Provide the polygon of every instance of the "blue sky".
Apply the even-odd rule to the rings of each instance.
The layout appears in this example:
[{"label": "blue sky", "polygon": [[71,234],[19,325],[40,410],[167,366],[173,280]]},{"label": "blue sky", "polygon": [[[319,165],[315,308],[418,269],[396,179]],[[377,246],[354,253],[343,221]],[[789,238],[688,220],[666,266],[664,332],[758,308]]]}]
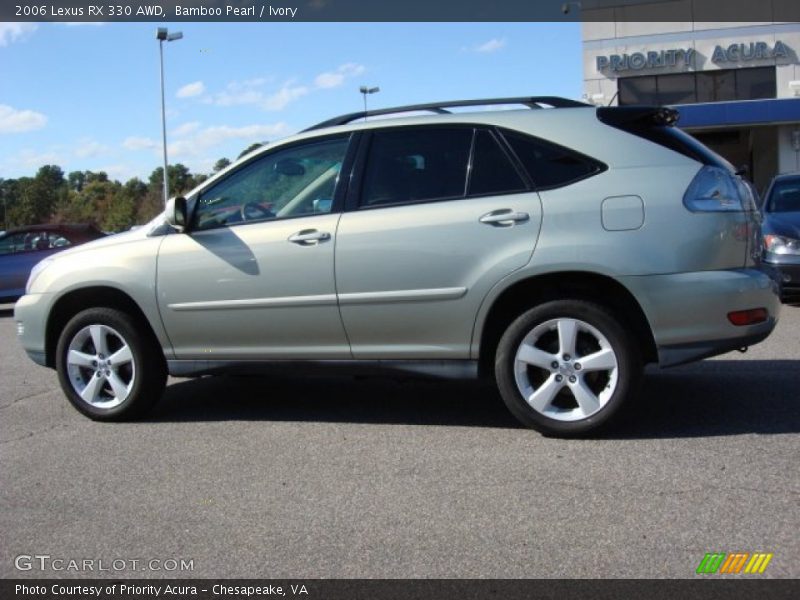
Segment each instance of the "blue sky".
[{"label": "blue sky", "polygon": [[[171,163],[183,162],[194,172],[208,172],[219,157],[234,157],[253,141],[275,140],[336,115],[361,109],[360,85],[380,86],[381,92],[369,98],[371,108],[449,99],[534,95],[581,96],[581,64],[580,23],[166,23],[170,30],[182,30],[185,38],[165,46],[167,120]],[[135,175],[144,178],[162,162],[158,54],[154,23],[116,23],[89,25],[0,23],[0,178],[33,175],[41,164],[58,164],[65,170],[105,170],[112,178],[124,180]]]}]

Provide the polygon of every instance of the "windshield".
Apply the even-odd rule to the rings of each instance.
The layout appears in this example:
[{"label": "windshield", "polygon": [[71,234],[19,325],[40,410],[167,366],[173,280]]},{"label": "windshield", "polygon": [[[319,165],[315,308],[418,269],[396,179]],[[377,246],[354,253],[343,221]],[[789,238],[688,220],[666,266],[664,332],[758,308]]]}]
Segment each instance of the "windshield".
[{"label": "windshield", "polygon": [[800,212],[800,177],[795,179],[790,179],[778,181],[774,184],[771,191],[767,208],[767,212]]}]

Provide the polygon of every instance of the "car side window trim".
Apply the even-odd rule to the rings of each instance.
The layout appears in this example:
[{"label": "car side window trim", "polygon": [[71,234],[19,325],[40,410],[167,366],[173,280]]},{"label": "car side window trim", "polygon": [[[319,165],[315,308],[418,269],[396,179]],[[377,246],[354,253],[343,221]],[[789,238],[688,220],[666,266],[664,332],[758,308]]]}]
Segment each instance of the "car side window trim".
[{"label": "car side window trim", "polygon": [[[484,197],[501,196],[528,193],[535,190],[533,184],[524,167],[508,146],[504,138],[496,132],[494,127],[476,127],[473,134],[472,149],[471,147],[469,166],[466,188],[466,197],[471,198],[480,198]],[[482,193],[470,193],[470,189],[472,185],[473,166],[475,159],[475,154],[477,149],[478,135],[483,132],[489,134],[501,150],[503,154],[520,178],[524,186],[522,189],[498,192],[494,191]]]},{"label": "car side window trim", "polygon": [[[494,132],[494,128],[473,123],[448,123],[444,125],[392,126],[370,130],[363,133],[356,156],[345,203],[345,212],[372,210],[444,202],[477,198],[523,194],[530,193],[535,189],[526,171],[519,162],[515,155],[511,153],[503,138]],[[456,129],[472,129],[464,188],[461,194],[408,201],[367,206],[362,204],[362,197],[367,165],[375,134],[396,130],[409,131]],[[489,133],[497,143],[525,185],[525,189],[497,193],[493,192],[473,194],[469,193],[477,136],[480,131]]]},{"label": "car side window trim", "polygon": [[440,196],[416,200],[379,204],[368,206],[363,204],[364,183],[366,179],[369,160],[374,143],[377,134],[395,131],[407,132],[412,131],[437,131],[457,129],[468,129],[473,130],[467,157],[467,162],[470,159],[474,137],[474,124],[450,124],[444,125],[438,124],[436,125],[424,125],[411,127],[405,126],[395,126],[372,130],[365,136],[364,149],[360,157],[360,170],[358,184],[358,192],[355,203],[355,210],[370,210],[400,206],[405,206],[456,200],[465,198],[466,187],[468,182],[468,172],[465,171],[465,182],[460,195]]},{"label": "car side window trim", "polygon": [[[536,191],[544,191],[562,188],[579,182],[592,177],[608,170],[608,165],[597,159],[573,149],[529,133],[508,128],[495,127],[495,131],[507,149],[515,158],[517,164],[521,167]],[[571,179],[548,185],[538,185],[507,139],[507,134],[530,139],[531,141],[546,147],[556,149],[594,167],[592,171]]]},{"label": "car side window trim", "polygon": [[254,224],[260,224],[276,221],[285,221],[312,216],[318,216],[313,213],[283,216],[279,218],[261,219],[255,219],[227,224],[212,228],[204,229],[199,229],[195,227],[200,200],[205,192],[225,180],[248,168],[256,162],[264,160],[276,153],[332,141],[343,140],[347,141],[347,147],[342,164],[336,179],[330,211],[317,214],[337,214],[343,212],[347,189],[346,183],[350,179],[355,161],[356,152],[361,136],[360,132],[346,132],[304,139],[292,143],[274,147],[256,155],[239,165],[223,177],[198,190],[187,199],[188,209],[187,220],[189,224],[185,232],[198,234],[207,231],[213,231]]}]

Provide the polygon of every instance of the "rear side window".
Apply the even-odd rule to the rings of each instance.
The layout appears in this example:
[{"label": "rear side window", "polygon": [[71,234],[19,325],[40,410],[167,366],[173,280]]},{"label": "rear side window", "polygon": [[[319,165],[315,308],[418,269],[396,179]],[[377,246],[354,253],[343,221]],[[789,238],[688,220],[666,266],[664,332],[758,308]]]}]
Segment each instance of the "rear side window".
[{"label": "rear side window", "polygon": [[493,135],[487,130],[477,130],[475,138],[469,188],[469,196],[511,193],[527,190],[527,186],[507,155]]},{"label": "rear side window", "polygon": [[503,131],[503,135],[526,170],[537,189],[544,189],[560,187],[580,180],[598,173],[604,169],[604,165],[593,159],[558,145],[515,132]]},{"label": "rear side window", "polygon": [[434,129],[415,129],[380,131],[373,134],[363,182],[362,206],[369,207],[465,196],[468,164],[473,134],[473,130],[468,128],[438,128]]}]

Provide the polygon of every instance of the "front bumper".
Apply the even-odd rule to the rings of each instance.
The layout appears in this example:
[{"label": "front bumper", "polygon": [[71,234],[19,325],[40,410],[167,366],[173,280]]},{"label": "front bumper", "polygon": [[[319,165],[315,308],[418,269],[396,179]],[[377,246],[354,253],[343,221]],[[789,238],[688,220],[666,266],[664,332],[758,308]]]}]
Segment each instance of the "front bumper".
[{"label": "front bumper", "polygon": [[16,303],[14,309],[14,319],[16,323],[18,340],[30,358],[39,365],[48,366],[46,362],[46,322],[52,302],[52,294],[28,294],[21,297]]},{"label": "front bumper", "polygon": [[[755,269],[735,269],[646,276],[632,276],[619,278],[639,301],[651,326],[658,352],[659,365],[664,367],[677,365],[720,354],[760,342],[772,332],[778,320],[781,306],[778,285],[766,271]],[[728,319],[729,312],[765,307],[768,313],[767,321],[747,326],[734,326]]]},{"label": "front bumper", "polygon": [[781,289],[780,298],[783,303],[795,306],[800,306],[800,260],[797,262],[781,262],[765,261],[764,265],[773,271],[775,279],[779,281]]}]

